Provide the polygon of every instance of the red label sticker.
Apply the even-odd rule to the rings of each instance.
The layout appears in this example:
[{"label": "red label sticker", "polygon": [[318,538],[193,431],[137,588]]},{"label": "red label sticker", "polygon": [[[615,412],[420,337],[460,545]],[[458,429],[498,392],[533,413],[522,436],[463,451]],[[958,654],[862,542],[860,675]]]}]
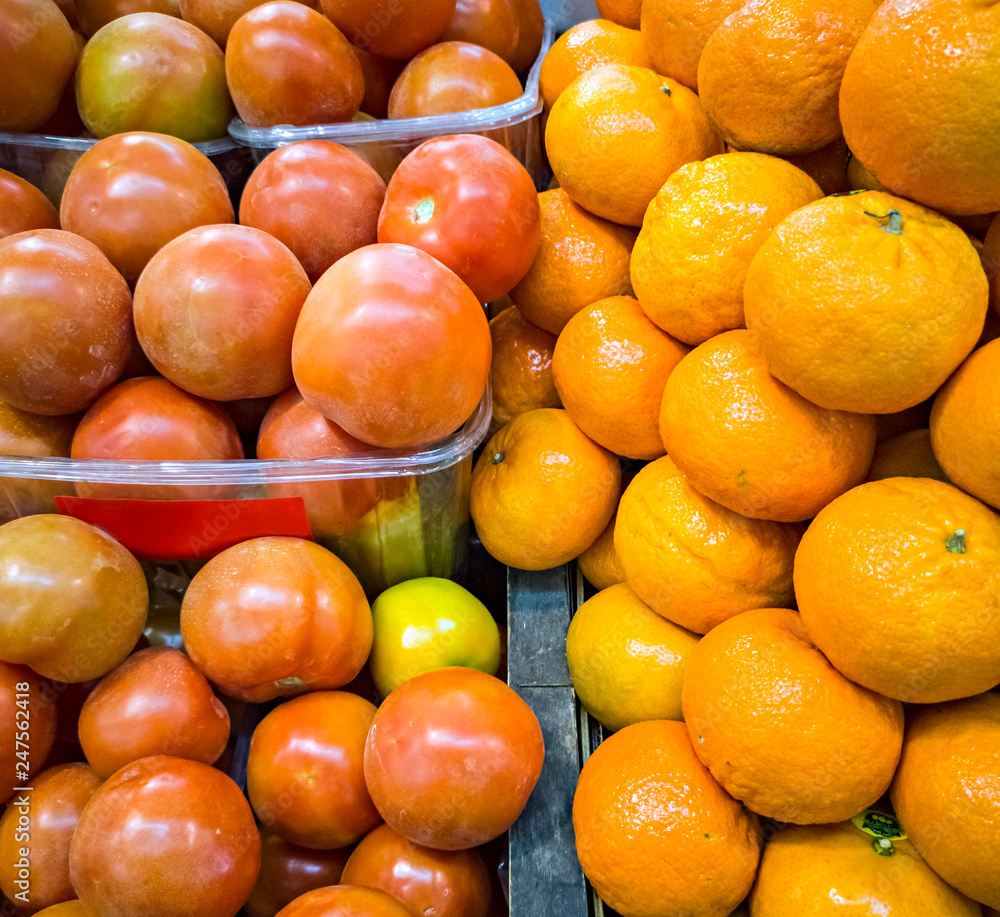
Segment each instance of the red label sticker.
[{"label": "red label sticker", "polygon": [[266,535],[286,535],[313,540],[302,497],[220,500],[158,501],[146,500],[85,498],[58,495],[55,499],[59,513],[72,516],[102,528],[128,548],[140,561],[206,559],[242,541]]}]

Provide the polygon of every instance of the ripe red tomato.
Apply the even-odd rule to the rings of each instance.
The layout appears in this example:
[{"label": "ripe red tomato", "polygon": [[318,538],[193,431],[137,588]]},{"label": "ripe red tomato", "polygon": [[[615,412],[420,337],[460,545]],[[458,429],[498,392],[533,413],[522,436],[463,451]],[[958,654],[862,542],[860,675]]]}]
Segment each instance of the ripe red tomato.
[{"label": "ripe red tomato", "polygon": [[453,433],[472,413],[482,396],[487,382],[492,346],[484,309],[467,285],[435,258],[410,246],[382,243],[361,248],[341,258],[317,282],[303,306],[293,340],[292,361],[296,385],[305,400],[356,438],[376,446],[408,448],[428,444]]},{"label": "ripe red tomato", "polygon": [[66,682],[81,682],[105,674],[126,658],[141,636],[147,615],[148,593],[145,576],[139,563],[120,543],[95,526],[69,516],[43,514],[19,518],[0,526],[0,660],[25,664],[42,676]]},{"label": "ripe red tomato", "polygon": [[462,278],[483,303],[503,297],[525,275],[536,254],[540,240],[541,218],[537,192],[529,172],[511,153],[494,140],[473,134],[436,137],[423,142],[405,157],[390,180],[378,222],[378,241],[409,244],[434,256]]},{"label": "ripe red tomato", "polygon": [[190,143],[167,135],[139,131],[113,135],[95,143],[75,163],[66,182],[60,205],[61,228],[84,236],[99,247],[132,285],[151,257],[170,240],[195,226],[234,222],[235,216],[226,183],[210,159]]},{"label": "ripe red tomato", "polygon": [[284,124],[307,125],[349,120],[358,111],[364,92],[361,65],[341,31],[328,19],[318,12],[292,0],[275,0],[247,12],[232,26],[227,43],[225,65],[229,88],[239,115],[248,126],[271,127]]},{"label": "ripe red tomato", "polygon": [[436,850],[411,843],[386,823],[372,830],[356,847],[345,867],[341,880],[345,884],[379,888],[397,897],[417,914],[439,917],[488,917],[491,899],[490,877],[484,860],[476,849],[452,851]]},{"label": "ripe red tomato", "polygon": [[517,74],[522,74],[528,71],[539,55],[544,35],[545,20],[539,0],[514,0],[514,5],[517,10],[519,22],[519,35],[517,48],[508,62]]},{"label": "ripe red tomato", "polygon": [[250,894],[260,867],[260,842],[252,811],[236,783],[223,772],[199,762],[168,756],[141,758],[118,771],[97,790],[80,818],[70,846],[70,873],[72,884],[81,900],[103,917],[233,917]]},{"label": "ripe red tomato", "polygon": [[0,806],[15,795],[15,787],[31,785],[31,781],[44,767],[56,735],[57,711],[54,697],[40,677],[26,666],[0,662]]},{"label": "ripe red tomato", "polygon": [[0,238],[0,288],[3,292],[3,307],[0,311],[0,399],[26,411],[49,415],[71,414],[87,408],[122,372],[130,349],[131,295],[122,277],[96,246],[70,232],[54,229],[40,229]]},{"label": "ripe red tomato", "polygon": [[365,739],[376,710],[375,706],[357,695],[344,691],[316,691],[282,703],[260,721],[251,740],[247,764],[247,792],[254,810],[263,825],[290,842],[310,848],[331,849],[352,845],[382,821],[367,790],[363,770]]},{"label": "ripe red tomato", "polygon": [[[28,903],[30,913],[73,898],[76,894],[70,882],[69,869],[69,851],[71,838],[83,810],[103,780],[85,763],[67,763],[48,768],[32,779],[32,790],[16,794],[0,820],[0,888],[10,899]],[[22,868],[28,868],[28,879],[21,878]],[[18,893],[27,896],[18,899]]]},{"label": "ripe red tomato", "polygon": [[451,667],[431,671],[406,680],[383,701],[369,731],[364,758],[365,779],[378,811],[395,830],[414,843],[443,850],[459,850],[481,845],[505,832],[521,812],[541,772],[544,753],[543,736],[535,714],[512,689],[495,677],[474,669]]},{"label": "ripe red tomato", "polygon": [[279,912],[277,917],[416,917],[415,913],[393,896],[380,890],[358,886],[338,885],[308,892],[293,901]]},{"label": "ripe red tomato", "polygon": [[448,24],[455,9],[456,0],[321,0],[323,12],[342,31],[352,44],[370,52],[391,59],[401,60],[409,58],[436,42]]},{"label": "ripe red tomato", "polygon": [[300,261],[312,283],[316,282],[330,265],[353,250],[377,242],[377,223],[387,187],[377,172],[359,156],[342,145],[322,140],[305,140],[281,146],[267,155],[250,175],[240,200],[239,219],[241,223],[267,232],[286,245]]},{"label": "ripe red tomato", "polygon": [[149,755],[167,754],[213,764],[218,760],[226,746],[230,731],[230,719],[227,709],[214,694],[209,683],[186,654],[175,648],[161,646],[146,648],[134,653],[101,680],[84,702],[78,722],[79,741],[88,761],[100,777],[105,778],[130,762]]},{"label": "ripe red tomato", "polygon": [[[225,50],[231,28],[242,15],[270,0],[179,0],[179,9],[181,17],[196,26],[213,38],[220,47]],[[315,9],[315,0],[296,0]]]},{"label": "ripe red tomato", "polygon": [[455,12],[440,41],[464,41],[482,46],[498,55],[513,67],[512,61],[518,46],[520,27],[518,12],[514,0],[457,0]]},{"label": "ripe red tomato", "polygon": [[87,37],[91,36],[106,24],[126,15],[142,12],[154,12],[174,16],[179,15],[178,0],[74,0],[74,9],[79,22],[80,29]]},{"label": "ripe red tomato", "polygon": [[406,62],[382,57],[352,44],[352,49],[358,58],[362,68],[365,90],[360,111],[377,119],[386,118],[388,99],[392,86]]},{"label": "ripe red tomato", "polygon": [[37,229],[59,229],[58,212],[42,191],[26,180],[4,169],[0,169],[0,238],[22,232]]}]

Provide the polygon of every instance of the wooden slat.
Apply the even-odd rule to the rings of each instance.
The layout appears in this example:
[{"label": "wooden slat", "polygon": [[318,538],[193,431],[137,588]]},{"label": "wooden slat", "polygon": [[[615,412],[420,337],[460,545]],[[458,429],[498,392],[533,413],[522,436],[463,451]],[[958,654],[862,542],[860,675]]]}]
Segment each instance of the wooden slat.
[{"label": "wooden slat", "polygon": [[570,567],[566,565],[550,570],[531,572],[508,568],[508,683],[513,687],[572,686],[565,654],[565,639],[572,611]]}]

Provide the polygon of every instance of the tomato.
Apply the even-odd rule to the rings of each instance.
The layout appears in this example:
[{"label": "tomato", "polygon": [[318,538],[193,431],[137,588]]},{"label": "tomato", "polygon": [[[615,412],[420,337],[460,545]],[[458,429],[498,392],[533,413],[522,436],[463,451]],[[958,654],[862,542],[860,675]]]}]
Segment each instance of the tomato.
[{"label": "tomato", "polygon": [[231,697],[258,702],[324,688],[337,688],[354,679],[366,661],[373,640],[370,608],[358,579],[337,556],[314,542],[283,536],[264,536],[236,544],[211,559],[195,574],[182,600],[180,623],[184,645],[195,663],[214,684]]},{"label": "tomato", "polygon": [[302,266],[288,248],[266,232],[232,223],[194,228],[172,240],[153,256],[135,286],[134,315],[136,332],[144,352],[160,373],[191,394],[218,401],[275,396],[292,384],[291,347],[295,322],[311,286]]},{"label": "tomato", "polygon": [[0,238],[22,232],[37,229],[59,229],[58,212],[42,191],[26,180],[4,169],[0,169]]},{"label": "tomato", "polygon": [[[117,384],[102,395],[86,413],[77,427],[72,444],[71,456],[80,459],[155,460],[164,461],[233,460],[243,458],[242,444],[232,419],[220,405],[187,393],[162,377],[148,376],[129,379]],[[78,495],[85,497],[152,499],[222,499],[232,495],[229,485],[158,485],[81,482],[77,486]]]},{"label": "tomato", "polygon": [[393,896],[380,890],[357,886],[338,885],[308,892],[293,901],[279,912],[278,917],[417,917],[413,912]]},{"label": "tomato", "polygon": [[526,73],[534,63],[540,52],[544,34],[545,21],[539,0],[513,0],[518,14],[519,24],[519,33],[518,44],[512,57],[508,62],[518,75]]},{"label": "tomato", "polygon": [[131,320],[131,295],[122,277],[95,245],[71,233],[52,229],[40,229],[0,238],[0,288],[3,292],[3,308],[0,312],[0,399],[25,411],[48,415],[70,414],[86,408],[120,376],[128,355]]},{"label": "tomato", "polygon": [[72,29],[54,0],[0,0],[0,132],[32,131],[48,119],[55,111],[76,63],[78,52]]},{"label": "tomato", "polygon": [[83,704],[78,725],[80,743],[89,763],[103,779],[132,761],[155,754],[167,754],[213,764],[225,749],[230,734],[230,719],[226,708],[215,696],[209,683],[188,657],[180,650],[168,647],[149,647],[133,654],[102,679]]},{"label": "tomato", "polygon": [[485,862],[476,850],[442,851],[420,846],[403,837],[386,823],[373,830],[358,844],[347,863],[341,881],[345,884],[378,888],[393,894],[416,913],[436,917],[487,917],[491,900],[490,880]]},{"label": "tomato", "polygon": [[[224,50],[226,46],[231,28],[242,15],[270,0],[179,0],[179,10],[182,17],[205,32]],[[315,0],[296,0],[311,8],[315,8]]]},{"label": "tomato", "polygon": [[541,730],[534,713],[510,687],[492,676],[474,669],[453,666],[424,673],[405,681],[383,701],[372,724],[365,747],[364,773],[373,801],[385,821],[411,842],[445,851],[476,847],[502,834],[519,816],[540,774],[545,750]]},{"label": "tomato", "polygon": [[377,241],[377,223],[386,188],[385,182],[369,164],[344,146],[323,140],[305,140],[282,146],[268,154],[250,175],[240,200],[239,219],[241,223],[267,232],[286,245],[300,262],[314,284],[330,265],[351,251]]},{"label": "tomato", "polygon": [[396,242],[420,248],[438,259],[462,278],[482,302],[490,302],[503,296],[525,275],[536,254],[540,240],[541,218],[537,192],[529,172],[511,153],[495,141],[472,133],[432,138],[420,144],[406,156],[390,180],[378,222],[378,242]]},{"label": "tomato", "polygon": [[479,45],[495,53],[513,67],[513,59],[518,47],[520,25],[515,0],[457,0],[455,12],[447,28],[440,38],[440,42],[461,41]]},{"label": "tomato", "polygon": [[67,180],[60,205],[61,228],[82,235],[98,246],[132,285],[151,257],[170,240],[196,226],[218,223],[232,223],[236,218],[225,181],[210,159],[192,145],[175,137],[146,132],[127,132],[98,141],[77,160]]},{"label": "tomato", "polygon": [[[88,764],[68,763],[46,769],[32,779],[32,790],[16,793],[0,820],[0,888],[12,900],[27,901],[30,913],[75,897],[69,876],[69,851],[71,839],[83,809],[103,781]],[[28,877],[22,877],[21,869],[27,869]],[[27,896],[18,899],[18,893]]]},{"label": "tomato", "polygon": [[129,131],[147,131],[170,135],[194,143],[226,137],[228,123],[236,113],[226,83],[224,55],[216,43],[198,28],[178,18],[158,12],[138,12],[117,18],[98,30],[85,45],[76,73],[77,103],[82,121],[93,136],[100,138]]},{"label": "tomato", "polygon": [[343,691],[316,691],[282,703],[260,721],[251,740],[247,764],[247,793],[257,817],[269,830],[293,843],[310,848],[331,849],[352,845],[382,821],[366,787],[363,769],[365,739],[377,708],[357,695]]},{"label": "tomato", "polygon": [[283,124],[306,125],[349,120],[359,108],[364,92],[361,66],[344,35],[323,15],[299,3],[288,0],[276,0],[249,11],[236,22],[230,31],[225,56],[226,77],[238,113],[246,124],[255,127],[270,127]]},{"label": "tomato", "polygon": [[93,525],[68,516],[41,514],[17,519],[0,526],[0,660],[28,665],[41,676],[75,683],[106,674],[128,655],[142,634],[148,603],[146,580],[139,562],[119,543]]},{"label": "tomato", "polygon": [[433,257],[410,246],[380,243],[359,249],[341,258],[319,279],[303,305],[293,340],[292,361],[296,385],[306,401],[357,439],[378,446],[407,448],[431,443],[453,433],[472,413],[481,398],[487,382],[491,352],[489,329],[484,309],[467,285]]},{"label": "tomato", "polygon": [[405,65],[405,61],[394,60],[380,56],[352,44],[352,49],[361,64],[365,90],[359,110],[379,120],[387,117],[388,98],[393,84]]},{"label": "tomato", "polygon": [[99,917],[77,898],[72,900],[53,905],[43,910],[38,912],[37,917]]},{"label": "tomato", "polygon": [[351,849],[313,850],[290,843],[262,828],[261,833],[261,867],[257,883],[244,907],[248,917],[271,917],[296,898],[308,891],[338,884]]},{"label": "tomato", "polygon": [[26,666],[0,662],[0,806],[15,795],[15,787],[30,786],[32,780],[44,767],[56,735],[57,709],[53,695],[38,675]]},{"label": "tomato", "polygon": [[518,98],[523,92],[518,76],[502,58],[485,48],[468,42],[452,41],[433,45],[414,57],[405,67],[395,82],[388,100],[387,113],[390,119],[407,118],[464,111],[500,105]]},{"label": "tomato", "polygon": [[81,816],[70,846],[70,873],[72,884],[81,900],[103,917],[233,917],[249,895],[259,871],[260,840],[249,805],[236,783],[223,772],[199,762],[168,756],[154,756],[137,760],[118,771],[97,790]]},{"label": "tomato", "polygon": [[323,12],[347,37],[355,46],[387,58],[400,60],[412,57],[438,40],[450,20],[455,8],[455,0],[321,0]]},{"label": "tomato", "polygon": [[100,28],[117,19],[127,15],[143,12],[153,12],[174,16],[179,16],[178,0],[75,0],[75,10],[81,31],[89,37],[96,33]]}]

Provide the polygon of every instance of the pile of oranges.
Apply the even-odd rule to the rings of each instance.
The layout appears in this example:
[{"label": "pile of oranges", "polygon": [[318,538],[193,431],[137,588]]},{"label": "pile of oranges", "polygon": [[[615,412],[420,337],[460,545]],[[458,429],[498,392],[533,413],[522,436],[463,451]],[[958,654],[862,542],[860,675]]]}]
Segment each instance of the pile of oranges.
[{"label": "pile of oranges", "polygon": [[1000,5],[959,0],[730,0],[600,0],[601,18],[574,25],[555,42],[541,65],[546,150],[554,179],[540,195],[541,237],[536,257],[492,321],[494,431],[473,471],[471,513],[484,547],[503,563],[537,571],[575,560],[594,591],[570,622],[566,654],[580,702],[610,733],[582,767],[572,814],[580,863],[602,900],[625,917],[825,914],[994,915],[1000,908],[1000,393]]}]

